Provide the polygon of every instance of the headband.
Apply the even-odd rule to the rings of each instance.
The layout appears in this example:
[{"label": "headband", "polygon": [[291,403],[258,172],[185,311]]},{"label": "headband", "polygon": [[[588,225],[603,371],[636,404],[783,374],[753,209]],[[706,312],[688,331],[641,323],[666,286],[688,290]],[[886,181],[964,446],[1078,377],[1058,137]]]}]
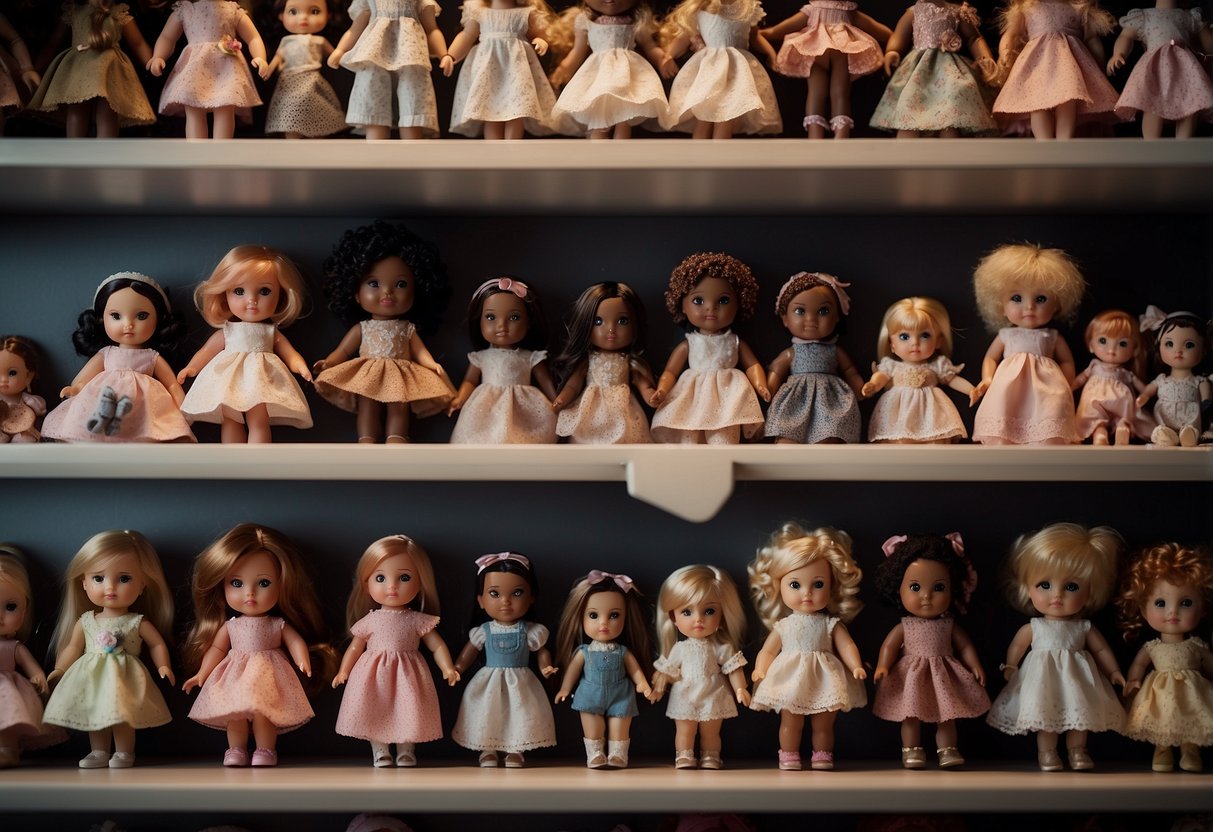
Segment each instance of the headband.
[{"label": "headband", "polygon": [[129,271],[112,274],[101,282],[96,289],[93,300],[93,305],[95,306],[101,291],[107,285],[115,281],[125,279],[144,284],[154,289],[162,299],[166,310],[171,309],[171,305],[167,293],[154,279],[141,273]]},{"label": "headband", "polygon": [[511,552],[504,552],[500,553],[486,555],[476,559],[475,563],[478,568],[477,574],[483,573],[488,567],[498,562],[511,561],[516,562],[529,569],[530,565],[529,559],[523,555]]},{"label": "headband", "polygon": [[1146,312],[1139,317],[1141,332],[1160,330],[1168,320],[1181,317],[1200,319],[1193,312],[1181,311],[1166,313],[1154,305],[1148,305]]},{"label": "headband", "polygon": [[521,281],[510,278],[505,277],[490,279],[484,282],[475,290],[474,295],[478,295],[484,291],[493,288],[512,293],[521,299],[526,299],[529,293],[529,287]]},{"label": "headband", "polygon": [[635,589],[634,582],[629,576],[622,574],[617,574],[596,570],[592,570],[586,575],[586,580],[589,584],[593,585],[605,580],[610,580],[614,582],[624,594]]},{"label": "headband", "polygon": [[[943,536],[949,541],[954,551],[964,564],[966,575],[961,587],[963,595],[957,602],[958,608],[962,613],[977,584],[977,574],[970,560],[966,558],[963,539],[959,532],[952,532]],[[882,549],[886,557],[892,557],[900,545],[909,538],[905,535],[893,535],[882,544]]]},{"label": "headband", "polygon": [[814,285],[825,285],[831,287],[838,299],[841,311],[844,316],[849,314],[850,301],[848,294],[843,290],[852,284],[840,281],[837,277],[826,273],[811,273],[802,271],[789,278],[783,285],[778,294],[775,308],[777,316],[783,303],[784,296],[796,280],[806,277],[813,278],[820,282]]}]

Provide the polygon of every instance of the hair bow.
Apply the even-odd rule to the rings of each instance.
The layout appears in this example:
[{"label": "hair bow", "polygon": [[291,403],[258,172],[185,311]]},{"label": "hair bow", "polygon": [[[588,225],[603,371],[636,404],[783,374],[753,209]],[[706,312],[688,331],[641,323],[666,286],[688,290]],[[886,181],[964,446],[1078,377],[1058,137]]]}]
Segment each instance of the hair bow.
[{"label": "hair bow", "polygon": [[620,589],[625,594],[635,588],[633,580],[628,575],[610,573],[598,570],[591,570],[586,577],[586,581],[592,585],[608,579],[614,582]]},{"label": "hair bow", "polygon": [[965,555],[963,539],[959,532],[951,532],[944,536],[950,541],[955,552],[964,562],[966,575],[961,588],[962,592],[962,597],[956,604],[959,610],[963,612],[977,585],[977,574],[971,562]]},{"label": "hair bow", "polygon": [[504,552],[493,554],[485,555],[476,559],[475,562],[478,568],[477,574],[481,573],[490,566],[496,563],[506,561],[514,561],[529,569],[530,565],[529,559],[523,555],[511,552]]},{"label": "hair bow", "polygon": [[1141,332],[1159,330],[1168,315],[1152,304],[1147,306],[1146,312],[1139,316],[1140,328]]},{"label": "hair bow", "polygon": [[802,271],[789,278],[781,288],[777,296],[776,309],[781,304],[784,294],[795,280],[808,276],[817,279],[824,285],[828,285],[834,292],[838,298],[840,310],[844,316],[849,314],[850,304],[849,296],[845,291],[845,287],[850,287],[850,283],[843,282],[833,275],[819,272],[811,273]]},{"label": "hair bow", "polygon": [[478,294],[486,290],[493,288],[512,293],[521,299],[525,299],[529,292],[529,287],[521,281],[506,277],[490,279],[482,283],[476,290],[474,294]]},{"label": "hair bow", "polygon": [[909,538],[905,535],[894,535],[887,539],[882,545],[882,549],[886,557],[892,557],[899,545]]}]

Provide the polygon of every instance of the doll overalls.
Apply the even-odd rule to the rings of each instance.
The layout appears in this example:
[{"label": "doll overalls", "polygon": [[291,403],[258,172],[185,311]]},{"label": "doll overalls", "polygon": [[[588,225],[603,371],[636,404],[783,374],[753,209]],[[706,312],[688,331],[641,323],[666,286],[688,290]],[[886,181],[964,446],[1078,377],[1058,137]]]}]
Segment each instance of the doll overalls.
[{"label": "doll overalls", "polygon": [[634,687],[626,672],[625,659],[627,648],[620,644],[595,642],[588,645],[584,644],[577,647],[584,660],[583,673],[575,692],[572,704],[574,710],[603,715],[612,718],[638,716]]}]

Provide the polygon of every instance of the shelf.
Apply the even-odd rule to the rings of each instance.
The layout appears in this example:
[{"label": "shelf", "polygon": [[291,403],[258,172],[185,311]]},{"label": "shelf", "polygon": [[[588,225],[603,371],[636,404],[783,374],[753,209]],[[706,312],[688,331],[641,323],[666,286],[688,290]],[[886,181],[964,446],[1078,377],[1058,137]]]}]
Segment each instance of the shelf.
[{"label": "shelf", "polygon": [[272,210],[275,215],[388,215],[415,212],[605,214],[841,213],[1079,211],[1093,213],[1213,211],[1213,138],[1166,143],[1108,139],[1046,142],[1006,139],[907,141],[872,139],[809,143],[798,139],[738,140],[725,143],[670,139],[591,143],[581,140],[478,142],[451,140],[408,142],[238,140],[234,141],[6,139],[0,142],[0,167],[5,181],[0,210],[8,213],[251,214]]}]

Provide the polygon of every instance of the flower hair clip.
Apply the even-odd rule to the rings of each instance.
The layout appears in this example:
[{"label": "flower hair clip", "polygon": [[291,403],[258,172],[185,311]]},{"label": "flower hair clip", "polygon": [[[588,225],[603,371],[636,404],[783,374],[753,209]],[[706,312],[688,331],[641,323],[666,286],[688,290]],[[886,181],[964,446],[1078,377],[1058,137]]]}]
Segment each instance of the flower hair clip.
[{"label": "flower hair clip", "polygon": [[497,289],[514,294],[521,299],[525,299],[529,292],[529,287],[524,282],[507,277],[490,279],[484,282],[475,290],[474,295],[478,295],[483,292],[490,289]]},{"label": "flower hair clip", "polygon": [[586,577],[586,582],[592,585],[606,580],[610,580],[614,582],[624,594],[635,589],[634,581],[628,576],[623,574],[617,574],[596,570],[591,570]]},{"label": "flower hair clip", "polygon": [[476,559],[475,562],[478,568],[477,574],[484,572],[486,568],[499,562],[508,561],[514,561],[529,569],[530,567],[530,561],[526,556],[511,552],[504,552],[493,554],[485,555]]}]

